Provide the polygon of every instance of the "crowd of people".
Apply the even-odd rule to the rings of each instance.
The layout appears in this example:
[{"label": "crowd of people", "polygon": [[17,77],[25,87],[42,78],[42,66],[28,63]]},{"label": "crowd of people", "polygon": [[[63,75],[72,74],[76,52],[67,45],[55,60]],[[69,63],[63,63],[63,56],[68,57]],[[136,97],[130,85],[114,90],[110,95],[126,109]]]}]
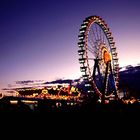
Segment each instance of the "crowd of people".
[{"label": "crowd of people", "polygon": [[60,99],[62,100],[48,99],[44,98],[44,99],[37,100],[36,102],[32,102],[28,103],[24,100],[19,98],[15,103],[14,100],[16,100],[8,97],[2,97],[4,98],[0,99],[0,111],[3,112],[37,112],[61,112],[94,112],[99,113],[103,112],[110,113],[108,112],[119,113],[139,113],[140,111],[140,101],[132,97],[129,99],[125,99],[123,98],[115,100],[106,100],[105,103],[103,103],[99,100],[95,98],[83,97],[86,98],[80,101],[82,102],[75,100],[66,100]]}]

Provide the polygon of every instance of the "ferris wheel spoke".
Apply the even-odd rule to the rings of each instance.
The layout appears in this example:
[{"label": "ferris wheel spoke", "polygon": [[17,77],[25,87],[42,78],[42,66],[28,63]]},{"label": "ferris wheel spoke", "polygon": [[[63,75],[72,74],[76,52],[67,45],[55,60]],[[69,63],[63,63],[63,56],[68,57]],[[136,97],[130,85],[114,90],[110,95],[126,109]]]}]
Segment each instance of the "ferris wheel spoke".
[{"label": "ferris wheel spoke", "polygon": [[105,43],[105,36],[103,34],[103,43]]},{"label": "ferris wheel spoke", "polygon": [[98,51],[97,50],[93,50],[89,45],[88,48],[88,49],[91,54],[95,54],[93,55],[96,59],[96,56],[98,56]]},{"label": "ferris wheel spoke", "polygon": [[92,52],[90,53],[94,54],[94,52],[90,46],[87,47],[89,48],[87,48],[89,52]]},{"label": "ferris wheel spoke", "polygon": [[[91,30],[90,29],[89,34],[91,34],[91,37],[94,43],[98,41],[96,40],[99,40],[96,34],[95,33],[94,29],[92,27]],[[94,40],[95,40],[95,41],[94,42]]]},{"label": "ferris wheel spoke", "polygon": [[97,24],[95,22],[95,29],[97,36],[97,40],[100,40],[97,27]]},{"label": "ferris wheel spoke", "polygon": [[108,43],[106,42],[105,41],[105,36],[103,31],[100,27],[99,31],[100,33],[101,42],[105,43],[106,44]]},{"label": "ferris wheel spoke", "polygon": [[94,42],[93,41],[89,39],[89,44],[91,44],[87,46],[90,47],[90,45],[93,50],[94,46]]},{"label": "ferris wheel spoke", "polygon": [[103,30],[99,29],[99,34],[101,42],[102,40],[102,31]]},{"label": "ferris wheel spoke", "polygon": [[91,46],[92,49],[99,49],[97,45],[94,45],[97,43],[93,41],[92,38],[88,40],[89,42],[88,48],[89,47]]},{"label": "ferris wheel spoke", "polygon": [[94,50],[94,53],[96,54],[98,53],[96,53],[95,52],[97,52],[98,48],[99,49],[97,44],[96,46],[97,39],[95,42],[91,36],[88,40],[89,42],[89,43],[88,47],[92,49],[93,50]]},{"label": "ferris wheel spoke", "polygon": [[96,24],[97,30],[97,32],[100,42],[102,42],[102,31],[99,25],[98,24],[98,28]]}]

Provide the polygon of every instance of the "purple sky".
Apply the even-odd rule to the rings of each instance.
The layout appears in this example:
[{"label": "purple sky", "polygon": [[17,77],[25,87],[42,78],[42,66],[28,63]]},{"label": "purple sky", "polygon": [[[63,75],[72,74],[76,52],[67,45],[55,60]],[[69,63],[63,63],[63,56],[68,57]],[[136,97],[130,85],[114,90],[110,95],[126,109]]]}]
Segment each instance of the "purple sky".
[{"label": "purple sky", "polygon": [[78,59],[78,46],[77,46],[79,31],[80,26],[85,18],[92,15],[98,15],[103,18],[108,25],[113,35],[115,41],[119,57],[119,62],[120,66],[124,66],[130,64],[135,64],[140,62],[140,1],[136,0],[66,0],[1,0],[0,3],[0,68],[0,88],[8,84],[18,80],[45,80],[49,81],[54,80],[58,78],[76,78],[81,75],[80,70]]}]

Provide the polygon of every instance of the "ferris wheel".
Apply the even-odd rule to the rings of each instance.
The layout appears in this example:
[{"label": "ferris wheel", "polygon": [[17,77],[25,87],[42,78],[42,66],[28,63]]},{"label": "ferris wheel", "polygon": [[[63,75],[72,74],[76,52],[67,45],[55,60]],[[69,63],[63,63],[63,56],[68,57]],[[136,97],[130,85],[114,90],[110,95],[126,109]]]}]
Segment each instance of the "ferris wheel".
[{"label": "ferris wheel", "polygon": [[78,45],[78,49],[80,68],[81,73],[82,71],[82,76],[85,83],[85,87],[87,90],[87,92],[93,92],[103,99],[105,98],[105,96],[113,95],[117,98],[118,86],[118,77],[119,69],[118,58],[118,54],[116,51],[115,43],[109,28],[108,27],[104,20],[98,16],[92,16],[85,18],[85,19],[81,25],[80,29],[80,33],[78,37],[79,39]]}]

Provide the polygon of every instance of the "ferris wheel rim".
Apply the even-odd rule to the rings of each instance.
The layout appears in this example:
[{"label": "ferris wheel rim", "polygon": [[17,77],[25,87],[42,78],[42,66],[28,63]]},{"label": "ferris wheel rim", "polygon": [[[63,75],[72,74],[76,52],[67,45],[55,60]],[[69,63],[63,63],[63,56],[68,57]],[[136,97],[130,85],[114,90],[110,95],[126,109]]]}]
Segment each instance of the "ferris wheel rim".
[{"label": "ferris wheel rim", "polygon": [[[82,76],[86,78],[84,79],[88,81],[92,81],[92,82],[94,89],[94,91],[100,95],[102,95],[91,75],[92,75],[91,72],[88,60],[88,52],[87,54],[88,47],[87,43],[88,41],[88,37],[89,31],[91,27],[93,24],[97,24],[103,31],[105,35],[109,45],[111,52],[112,61],[111,62],[113,66],[114,78],[116,88],[118,88],[118,72],[119,68],[118,59],[117,55],[116,50],[115,43],[113,39],[112,34],[110,31],[110,30],[104,20],[98,16],[89,16],[91,17],[87,17],[83,22],[83,24],[81,24],[81,27],[80,32],[78,45],[80,49],[78,52],[79,53],[80,51],[82,58],[83,59],[79,59],[79,62],[83,64],[83,69],[85,72],[85,75]],[[84,52],[86,57],[84,59]],[[84,64],[87,63],[86,67]],[[88,75],[87,73],[88,70]],[[83,49],[82,47],[83,45]],[[113,51],[114,49],[115,51]],[[85,66],[85,70],[84,69]],[[83,63],[82,62],[83,60]]]}]

